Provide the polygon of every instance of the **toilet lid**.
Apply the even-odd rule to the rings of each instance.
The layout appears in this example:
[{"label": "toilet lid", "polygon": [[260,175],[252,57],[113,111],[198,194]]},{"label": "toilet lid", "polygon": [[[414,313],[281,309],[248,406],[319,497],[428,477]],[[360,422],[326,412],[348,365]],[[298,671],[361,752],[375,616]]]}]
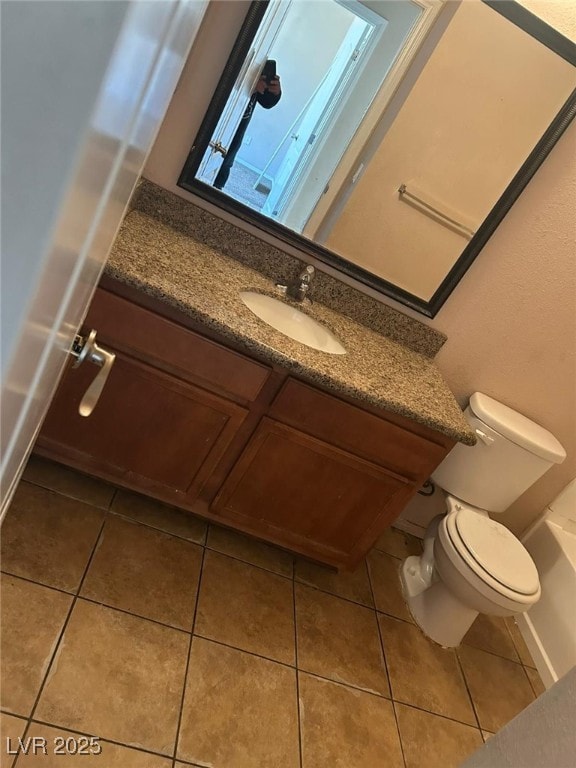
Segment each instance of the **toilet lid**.
[{"label": "toilet lid", "polygon": [[451,515],[453,524],[448,530],[452,529],[451,538],[455,546],[464,546],[475,562],[486,572],[501,584],[515,592],[525,595],[533,595],[539,590],[539,575],[531,556],[521,543],[505,526],[466,508],[463,508]]}]

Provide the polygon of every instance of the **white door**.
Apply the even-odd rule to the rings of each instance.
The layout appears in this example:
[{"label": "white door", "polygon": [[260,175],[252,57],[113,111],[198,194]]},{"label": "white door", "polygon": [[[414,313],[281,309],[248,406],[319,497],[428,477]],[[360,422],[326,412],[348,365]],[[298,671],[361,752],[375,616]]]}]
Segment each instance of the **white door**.
[{"label": "white door", "polygon": [[230,95],[199,167],[196,178],[208,184],[212,185],[222,163],[223,155],[218,147],[228,149],[241,120],[279,30],[292,0],[278,0],[280,1],[271,3],[262,21]]},{"label": "white door", "polygon": [[[376,26],[375,32],[362,51],[357,66],[348,79],[338,101],[337,110],[321,121],[316,131],[318,138],[313,149],[297,167],[288,187],[280,200],[278,218],[281,223],[302,232],[318,201],[330,188],[332,178],[347,150],[353,142],[378,92],[386,81],[394,61],[422,26],[426,15],[423,1],[399,2],[395,0],[377,0],[377,2],[353,3],[349,7],[362,14],[371,11],[369,17]],[[349,115],[357,115],[356,119],[350,120]]]},{"label": "white door", "polygon": [[374,31],[374,26],[357,17],[352,23],[329,69],[307,105],[291,138],[289,147],[273,179],[273,185],[262,210],[263,214],[276,218],[280,218],[285,207],[289,202],[301,170],[306,164],[310,154],[316,149],[315,144],[320,138],[321,132],[331,127],[331,117],[337,113],[340,105],[340,99],[346,97],[345,87],[352,77],[355,69],[360,63],[367,43]]},{"label": "white door", "polygon": [[2,233],[1,462],[0,485],[2,500],[0,515],[4,515],[62,372],[75,334],[82,322],[130,196],[169,103],[207,4],[204,0],[156,0],[145,2],[2,3],[2,97],[3,119]]}]

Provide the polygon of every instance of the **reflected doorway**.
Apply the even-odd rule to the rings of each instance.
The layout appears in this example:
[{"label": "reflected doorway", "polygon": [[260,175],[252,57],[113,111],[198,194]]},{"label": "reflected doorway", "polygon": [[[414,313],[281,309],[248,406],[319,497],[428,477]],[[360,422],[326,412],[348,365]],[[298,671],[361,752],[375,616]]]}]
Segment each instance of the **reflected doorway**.
[{"label": "reflected doorway", "polygon": [[[256,105],[223,191],[233,199],[300,233],[313,235],[308,228],[320,229],[322,222],[314,214],[321,198],[325,209],[329,197],[342,192],[342,184],[331,190],[331,181],[346,152],[348,165],[356,141],[358,158],[368,137],[359,130],[369,109],[379,111],[370,121],[379,119],[389,99],[376,99],[389,73],[407,67],[411,57],[406,53],[411,41],[421,28],[425,4],[420,1],[398,3],[393,0],[309,0],[271,3],[262,22],[250,56],[238,78],[195,177],[212,185],[223,159],[222,155],[233,139],[266,60],[275,59],[282,86],[282,99],[270,110]],[[361,177],[363,166],[359,163],[349,174],[348,183],[351,187]]]}]

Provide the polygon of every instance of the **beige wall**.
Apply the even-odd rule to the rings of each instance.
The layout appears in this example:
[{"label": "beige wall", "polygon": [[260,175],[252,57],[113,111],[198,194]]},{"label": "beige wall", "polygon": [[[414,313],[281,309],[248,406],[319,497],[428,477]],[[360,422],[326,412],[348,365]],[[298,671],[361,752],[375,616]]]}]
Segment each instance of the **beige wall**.
[{"label": "beige wall", "polygon": [[525,527],[576,474],[576,216],[576,122],[566,132],[433,322],[434,326],[448,334],[448,340],[436,361],[462,403],[473,390],[485,392],[537,421],[555,434],[567,450],[568,457],[564,464],[553,468],[506,513],[505,519],[516,532]]},{"label": "beige wall", "polygon": [[[574,258],[576,194],[576,124],[572,124],[435,319],[431,321],[381,297],[384,301],[447,333],[449,339],[436,360],[462,405],[474,390],[480,390],[523,412],[556,434],[569,453],[566,463],[551,470],[508,511],[503,519],[517,532],[525,528],[576,474],[576,262]],[[220,72],[221,63],[233,43],[242,15],[238,3],[212,3],[199,44],[195,46],[145,171],[145,177],[186,198],[193,199],[175,184]]]},{"label": "beige wall", "polygon": [[466,245],[468,241],[399,199],[397,191],[402,183],[413,184],[436,201],[439,208],[474,230],[483,221],[576,84],[576,75],[572,66],[478,0],[468,0],[459,7],[399,113],[344,207],[327,241],[328,248],[423,299],[430,299]]}]

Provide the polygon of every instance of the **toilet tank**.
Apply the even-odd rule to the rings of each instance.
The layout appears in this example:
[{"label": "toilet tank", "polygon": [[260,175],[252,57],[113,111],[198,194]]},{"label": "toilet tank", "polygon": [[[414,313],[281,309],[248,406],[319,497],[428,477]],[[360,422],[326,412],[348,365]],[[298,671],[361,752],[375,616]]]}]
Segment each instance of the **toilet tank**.
[{"label": "toilet tank", "polygon": [[460,444],[454,447],[432,475],[433,481],[444,490],[471,505],[495,513],[503,512],[554,464],[562,462],[566,456],[565,450],[550,432],[512,409],[481,393],[474,393],[464,414],[477,436],[477,444],[471,447]]}]

